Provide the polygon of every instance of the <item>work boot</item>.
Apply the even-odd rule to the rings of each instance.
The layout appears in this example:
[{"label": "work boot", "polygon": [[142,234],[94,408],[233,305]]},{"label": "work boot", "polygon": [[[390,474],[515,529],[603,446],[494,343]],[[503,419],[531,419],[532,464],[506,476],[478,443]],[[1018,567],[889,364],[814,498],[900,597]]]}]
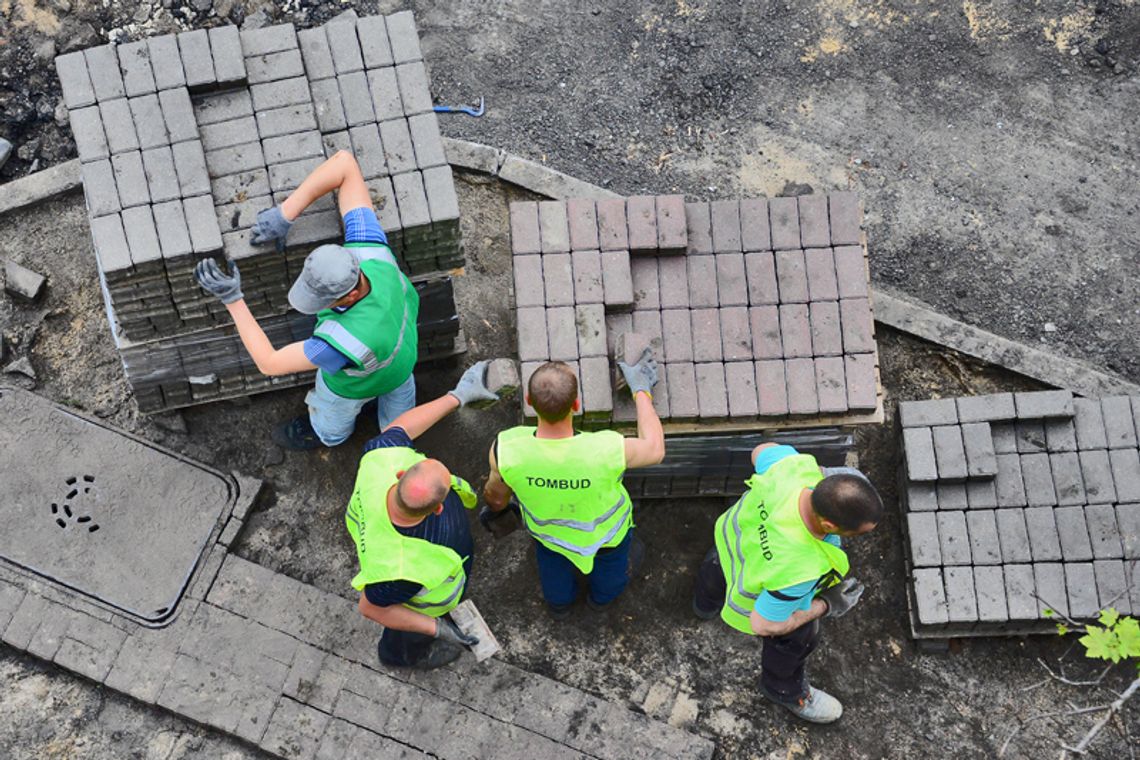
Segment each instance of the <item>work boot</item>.
[{"label": "work boot", "polygon": [[[712,619],[718,615],[721,607],[717,607],[711,610],[704,610],[698,603],[697,591],[695,588],[691,605],[693,613],[696,617],[703,621]],[[711,562],[719,567],[719,559],[715,544],[706,554],[702,561],[702,569],[704,564]],[[700,571],[698,571],[698,577],[697,586],[700,587]]]},{"label": "work boot", "polygon": [[842,702],[824,691],[809,686],[807,696],[798,700],[790,702],[780,698],[770,692],[762,683],[761,691],[769,700],[785,708],[798,717],[810,722],[820,724],[828,724],[836,721],[842,716],[843,710]]},{"label": "work boot", "polygon": [[302,415],[280,425],[272,431],[271,438],[275,444],[283,448],[295,450],[311,450],[319,448],[324,445],[313,428],[307,415]]},{"label": "work boot", "polygon": [[[405,667],[421,670],[430,670],[444,666],[454,661],[462,655],[462,649],[445,641],[433,640],[430,645],[424,657],[412,664]],[[382,655],[382,643],[378,641],[377,650],[381,663],[390,667],[402,667],[385,661]]]},{"label": "work boot", "polygon": [[644,562],[646,554],[646,544],[636,535],[631,536],[631,542],[629,554],[627,574],[631,580],[638,572]]},{"label": "work boot", "polygon": [[572,612],[573,604],[561,605],[554,605],[547,602],[546,604],[548,613],[551,619],[555,621],[562,621],[568,619]]},{"label": "work boot", "polygon": [[692,610],[695,616],[701,620],[706,621],[717,617],[720,609],[706,610],[702,609],[698,604],[696,595],[694,594],[692,601]]}]

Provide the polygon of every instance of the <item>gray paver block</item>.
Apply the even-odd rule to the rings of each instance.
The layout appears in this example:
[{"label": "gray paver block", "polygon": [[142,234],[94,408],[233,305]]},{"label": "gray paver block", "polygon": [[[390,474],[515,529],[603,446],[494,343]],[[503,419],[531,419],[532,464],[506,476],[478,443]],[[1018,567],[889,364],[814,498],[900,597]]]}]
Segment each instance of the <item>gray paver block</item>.
[{"label": "gray paver block", "polygon": [[65,608],[59,608],[52,604],[50,610],[43,617],[25,648],[28,653],[38,658],[49,661],[53,659],[64,639],[68,628],[73,620],[80,614]]},{"label": "gray paver block", "polygon": [[912,427],[903,429],[903,444],[906,460],[908,478],[913,481],[936,481],[938,476],[932,432],[930,427]]},{"label": "gray paver block", "polygon": [[1045,563],[1037,562],[1032,565],[1034,574],[1039,616],[1044,617],[1045,610],[1052,610],[1065,615],[1069,615],[1069,607],[1068,596],[1065,585],[1065,575],[1063,566],[1059,563],[1051,562]]},{"label": "gray paver block", "polygon": [[362,16],[356,20],[356,28],[357,34],[363,54],[364,64],[369,69],[392,66],[394,62],[385,19],[383,15]]},{"label": "gray paver block", "polygon": [[150,61],[149,50],[146,40],[120,44],[116,50],[123,78],[125,94],[129,97],[155,92],[156,87]]},{"label": "gray paver block", "polygon": [[[347,127],[347,120],[340,96],[340,89],[336,79],[325,79],[310,83],[311,98],[316,118],[320,131],[325,133],[343,130]],[[259,112],[265,109],[258,108]]]},{"label": "gray paver block", "polygon": [[398,64],[423,59],[420,47],[418,33],[412,11],[402,11],[386,17],[387,29],[393,55],[394,63]]},{"label": "gray paver block", "polygon": [[1103,503],[1116,502],[1117,496],[1109,455],[1106,450],[1098,450],[1080,451],[1078,455],[1086,496],[1090,502]]},{"label": "gray paver block", "polygon": [[798,210],[800,222],[800,235],[802,246],[806,248],[822,247],[831,245],[831,236],[828,217],[828,200],[826,195],[807,195],[798,197]]},{"label": "gray paver block", "polygon": [[819,403],[821,413],[842,413],[847,411],[847,389],[844,374],[844,362],[842,357],[838,356],[818,357],[814,359],[816,378],[816,387]]},{"label": "gray paver block", "polygon": [[[404,230],[428,224],[430,220],[430,208],[427,203],[426,193],[421,173],[414,171],[393,176],[392,180],[394,193],[399,211],[401,223]],[[391,168],[391,162],[389,157],[389,168]],[[382,129],[382,141],[384,136]]]},{"label": "gray paver block", "polygon": [[967,492],[965,483],[938,482],[937,487],[937,491],[940,510],[958,510],[963,511],[967,509],[969,505]]},{"label": "gray paver block", "polygon": [[1126,448],[1134,448],[1138,446],[1137,435],[1131,411],[1131,403],[1128,396],[1104,397],[1101,402],[1107,441],[1109,449]]},{"label": "gray paver block", "polygon": [[86,62],[82,50],[55,57],[55,66],[61,85],[65,104],[69,111],[95,104],[96,100],[95,92],[88,72]]},{"label": "gray paver block", "polygon": [[248,70],[248,81],[250,85],[297,77],[306,75],[301,52],[295,48],[283,51],[260,55],[244,59],[244,64]]},{"label": "gray paver block", "polygon": [[695,309],[716,307],[719,303],[717,289],[716,264],[715,257],[693,256],[687,258],[689,297],[688,295],[689,306]]},{"label": "gray paver block", "polygon": [[1091,562],[1075,563],[1067,563],[1063,565],[1068,596],[1069,616],[1077,619],[1095,617],[1099,611],[1099,603],[1093,566]]},{"label": "gray paver block", "polygon": [[686,226],[688,237],[687,253],[692,254],[708,254],[713,252],[713,247],[711,227],[711,214],[708,202],[693,202],[685,204]]},{"label": "gray paver block", "polygon": [[1118,559],[1124,557],[1120,532],[1116,519],[1116,509],[1110,504],[1092,504],[1084,508],[1084,516],[1088,529],[1092,554],[1095,559]]},{"label": "gray paver block", "polygon": [[[282,191],[295,189],[323,160],[318,158],[311,158],[283,164],[268,166],[269,188],[274,193]],[[398,178],[393,178],[394,186]],[[404,211],[401,207],[401,216]]]},{"label": "gray paver block", "polygon": [[730,362],[725,364],[725,377],[729,411],[729,416],[734,419],[747,419],[756,417],[759,412],[759,407],[754,364],[750,360],[741,362]]},{"label": "gray paver block", "polygon": [[816,389],[814,363],[811,359],[804,358],[790,359],[785,362],[785,367],[789,413],[794,415],[817,414],[819,410],[819,401]]},{"label": "gray paver block", "polygon": [[728,416],[727,392],[724,375],[724,365],[720,363],[698,363],[695,367],[696,380],[698,392],[698,402],[700,409],[700,419],[705,420],[719,420]]},{"label": "gray paver block", "polygon": [[157,700],[176,658],[176,642],[164,646],[145,633],[131,634],[120,648],[104,681],[107,687],[128,695],[145,703],[154,704]]},{"label": "gray paver block", "polygon": [[[211,178],[226,176],[265,167],[266,163],[266,156],[263,152],[262,144],[255,139],[250,142],[216,150],[211,150],[205,153],[205,160],[208,173]],[[286,161],[271,161],[271,164],[283,163]],[[291,138],[272,138],[273,141]],[[323,156],[323,145],[320,152]]]},{"label": "gray paver block", "polygon": [[1087,500],[1077,453],[1073,452],[1062,452],[1049,455],[1050,466],[1052,473],[1058,504],[1063,505],[1085,505]]},{"label": "gray paver block", "polygon": [[732,200],[711,201],[710,207],[711,233],[714,251],[718,253],[742,251],[741,231],[739,201]]},{"label": "gray paver block", "polygon": [[83,51],[87,69],[98,102],[125,97],[125,89],[114,46],[108,44],[95,47],[88,48]]},{"label": "gray paver block", "polygon": [[1010,423],[991,423],[991,432],[994,448],[996,454],[1017,453],[1017,437],[1015,424]]},{"label": "gray paver block", "polygon": [[1016,454],[997,454],[997,473],[995,477],[995,484],[997,491],[998,505],[1002,507],[1011,507],[1026,506],[1028,502],[1021,468],[1020,457]]},{"label": "gray paver block", "polygon": [[129,105],[137,131],[140,147],[146,149],[168,145],[171,142],[167,133],[158,96],[155,93],[129,99]]},{"label": "gray paver block", "polygon": [[878,405],[878,397],[876,373],[876,362],[874,354],[849,354],[844,356],[845,370],[848,398],[848,405],[850,409],[863,411],[876,409]]},{"label": "gray paver block", "polygon": [[996,524],[1001,552],[1001,559],[1004,564],[1028,563],[1032,561],[1032,554],[1027,527],[1023,510],[1019,509],[1001,509],[996,512]]},{"label": "gray paver block", "polygon": [[1100,449],[1108,448],[1108,443],[1106,429],[1100,401],[1095,399],[1075,398],[1073,401],[1075,414],[1074,419],[1076,435],[1079,449],[1083,450]]},{"label": "gray paver block", "polygon": [[1097,606],[1098,610],[1113,608],[1125,615],[1134,613],[1129,595],[1124,563],[1119,560],[1098,560],[1093,562],[1098,602]]},{"label": "gray paver block", "polygon": [[184,256],[189,256],[193,251],[191,240],[182,204],[179,200],[171,200],[166,202],[153,204],[152,211],[154,215],[161,250],[164,258],[168,260]]},{"label": "gray paver block", "polygon": [[915,567],[937,567],[943,564],[941,554],[938,528],[935,514],[931,512],[912,511],[906,515],[911,560]]},{"label": "gray paver block", "polygon": [[716,266],[717,294],[720,306],[748,306],[748,290],[745,270],[744,255],[740,253],[717,253],[715,256]]},{"label": "gray paver block", "polygon": [[433,222],[457,221],[459,217],[459,207],[451,167],[446,164],[425,169],[422,173],[425,191]]},{"label": "gray paver block", "polygon": [[741,199],[739,203],[742,249],[747,252],[758,251],[770,251],[772,247],[769,220],[768,201],[764,198]]},{"label": "gray paver block", "polygon": [[260,746],[267,751],[282,756],[311,758],[315,755],[330,718],[329,714],[287,698],[282,698],[278,703],[270,719]]},{"label": "gray paver block", "polygon": [[327,34],[335,70],[338,75],[360,71],[364,69],[364,62],[360,43],[358,38],[355,19],[337,17],[325,24],[325,30]]},{"label": "gray paver block", "polygon": [[1009,617],[1007,605],[1003,570],[1000,566],[974,567],[974,578],[976,591],[979,620],[983,622],[1005,622]]},{"label": "gray paver block", "polygon": [[97,217],[118,212],[121,207],[116,188],[112,166],[108,158],[82,164],[81,171],[88,210],[92,217]]},{"label": "gray paver block", "polygon": [[1005,584],[1005,592],[1010,620],[1036,620],[1039,616],[1038,602],[1034,596],[1036,587],[1034,577],[1033,566],[1026,564],[1011,565],[1007,564],[1003,567]]},{"label": "gray paver block", "polygon": [[575,309],[569,305],[546,309],[546,316],[547,329],[549,340],[550,360],[570,362],[578,358],[577,332],[575,318]]},{"label": "gray paver block", "polygon": [[1086,523],[1084,507],[1059,507],[1054,512],[1063,558],[1066,562],[1092,560],[1093,554],[1089,533]]},{"label": "gray paver block", "polygon": [[915,569],[912,574],[916,608],[919,622],[926,625],[938,625],[947,623],[949,619],[949,613],[944,585],[941,570],[935,568]]},{"label": "gray paver block", "polygon": [[581,392],[583,411],[587,416],[596,416],[602,419],[608,419],[613,409],[613,390],[611,384],[609,362],[607,356],[603,355],[599,356],[585,356],[580,360]]},{"label": "gray paver block", "polygon": [[[243,88],[208,95],[198,98],[194,105],[190,119],[196,120],[197,124],[203,125],[226,121],[255,114],[249,89]],[[185,88],[177,90],[185,100],[186,105],[191,104]],[[168,130],[171,128],[168,117]],[[164,100],[164,109],[166,104]]]},{"label": "gray paver block", "polygon": [[797,249],[801,247],[797,198],[779,197],[768,200],[772,245],[776,250]]},{"label": "gray paver block", "polygon": [[[270,110],[287,106],[308,103],[312,100],[308,80],[302,76],[254,84],[249,87],[254,111]],[[367,120],[371,120],[371,104],[365,89],[364,98],[369,116]],[[343,92],[344,88],[344,78],[338,78]],[[359,98],[360,92],[351,92],[350,96]],[[351,122],[349,126],[363,122]]]},{"label": "gray paver block", "polygon": [[259,139],[259,134],[256,121],[253,116],[245,116],[236,119],[202,126],[199,131],[203,148],[207,151],[213,151],[246,143],[255,142]]},{"label": "gray paver block", "polygon": [[569,226],[570,244],[572,250],[599,250],[599,245],[596,210],[594,199],[576,198],[567,200],[566,205]]},{"label": "gray paver block", "polygon": [[961,511],[952,511],[942,510],[936,513],[937,529],[941,555],[943,565],[971,565],[971,556],[970,537],[967,530],[966,513]]},{"label": "gray paver block", "polygon": [[577,355],[581,357],[606,356],[606,333],[604,317],[604,307],[600,304],[579,304],[574,307],[574,316],[577,333]]},{"label": "gray paver block", "polygon": [[176,36],[171,34],[147,38],[151,66],[156,88],[161,91],[167,89],[185,87],[186,81]]},{"label": "gray paver block", "polygon": [[805,258],[802,250],[780,250],[775,253],[775,264],[780,300],[781,304],[792,303],[807,303],[809,299],[809,293]]},{"label": "gray paver block", "polygon": [[[304,70],[308,78],[314,81],[333,77],[335,73],[331,50],[324,28],[314,28],[297,31],[297,39],[303,59]],[[362,21],[371,29],[375,24],[378,19],[383,36],[382,47],[388,49],[386,32],[383,27],[383,16],[369,16],[358,20],[358,32]],[[370,40],[375,47],[375,41],[369,33]],[[365,46],[366,53],[369,46]]]},{"label": "gray paver block", "polygon": [[99,269],[106,274],[128,269],[131,267],[130,253],[120,216],[116,213],[92,219],[91,225],[94,247],[99,264]]},{"label": "gray paver block", "polygon": [[1021,420],[1016,423],[1016,450],[1021,453],[1041,453],[1047,451],[1047,442],[1044,429],[1044,422],[1035,420]]},{"label": "gray paver block", "polygon": [[432,112],[433,105],[430,90],[430,86],[425,66],[422,61],[399,64],[395,68],[404,115],[411,115],[427,112]]},{"label": "gray paver block", "polygon": [[785,358],[807,358],[812,356],[811,331],[808,304],[780,304],[779,313],[781,340]]},{"label": "gray paver block", "polygon": [[1109,451],[1109,457],[1117,498],[1121,502],[1131,502],[1140,501],[1140,451],[1133,449],[1115,449]]},{"label": "gray paver block", "polygon": [[873,317],[868,299],[842,299],[840,303],[840,307],[844,349],[848,353],[874,352],[876,347],[874,337]]},{"label": "gray paver block", "polygon": [[633,306],[634,300],[630,258],[627,251],[606,251],[600,253],[604,296],[604,302],[608,310],[624,310]]},{"label": "gray paver block", "polygon": [[[319,132],[309,131],[276,137],[262,139],[263,160],[268,164],[280,164],[307,158],[324,157],[324,147]],[[365,150],[371,151],[364,157],[374,165],[378,157],[383,157],[374,128],[371,133],[376,138],[370,143],[365,145]],[[247,168],[243,167],[240,171],[260,167],[256,165]],[[366,172],[364,177],[369,178],[375,176]],[[350,136],[356,137],[350,130]]]},{"label": "gray paver block", "polygon": [[210,49],[208,34],[205,28],[178,33],[177,38],[187,85],[192,88],[211,84],[217,81]]},{"label": "gray paver block", "polygon": [[315,112],[311,104],[301,104],[260,112],[256,115],[258,132],[261,138],[267,138],[310,130],[318,129]]},{"label": "gray paver block", "polygon": [[962,435],[962,429],[956,425],[932,427],[932,433],[939,480],[950,481],[958,481],[965,480],[968,474],[968,469]]},{"label": "gray paver block", "polygon": [[978,605],[974,580],[973,567],[945,567],[943,571],[945,580],[948,614],[950,623],[961,622],[972,622],[978,620]]},{"label": "gray paver block", "polygon": [[132,114],[128,102],[125,98],[101,101],[99,107],[110,152],[114,154],[139,149],[139,143]]},{"label": "gray paver block", "polygon": [[671,253],[682,254],[686,252],[687,244],[686,219],[685,215],[684,200],[683,195],[664,195],[655,197],[657,237],[657,248],[663,253]]},{"label": "gray paver block", "polygon": [[1062,559],[1061,546],[1053,509],[1048,507],[1035,507],[1026,509],[1024,513],[1034,562],[1058,561]]},{"label": "gray paver block", "polygon": [[749,311],[750,327],[754,359],[778,359],[784,357],[784,351],[781,339],[780,328],[779,310],[776,305],[750,307]]},{"label": "gray paver block", "polygon": [[158,239],[151,208],[147,206],[139,206],[122,211],[122,220],[132,258],[132,262],[136,268],[141,265],[161,259],[161,249]]},{"label": "gray paver block", "polygon": [[183,200],[183,206],[192,245],[195,253],[209,253],[220,250],[222,246],[222,240],[213,206],[213,200],[208,196],[198,196]]},{"label": "gray paver block", "polygon": [[1016,419],[1016,412],[1012,393],[999,393],[976,396],[959,397],[955,400],[957,408],[958,420],[963,423],[982,422]]},{"label": "gray paver block", "polygon": [[625,211],[625,201],[621,199],[604,199],[596,202],[596,209],[598,224],[599,241],[601,250],[629,250],[627,226]]},{"label": "gray paver block", "polygon": [[1029,506],[1052,506],[1058,503],[1049,462],[1049,454],[1026,454],[1021,456],[1021,470]]},{"label": "gray paver block", "polygon": [[693,363],[693,351],[692,328],[690,313],[687,309],[664,309],[661,313],[664,361],[669,364],[684,362]]},{"label": "gray paver block", "polygon": [[[158,96],[167,132],[172,143],[198,139],[198,126],[202,113],[219,112],[223,109],[194,109],[186,88],[178,88],[160,91]],[[240,97],[226,98],[227,103],[234,102],[241,103]],[[246,105],[249,108],[249,95],[241,92],[244,97]],[[238,109],[225,109],[230,111]]]},{"label": "gray paver block", "polygon": [[991,430],[987,422],[962,424],[961,429],[962,437],[965,448],[969,478],[984,478],[996,476],[997,466]]},{"label": "gray paver block", "polygon": [[755,361],[756,380],[760,409],[760,415],[764,417],[774,417],[786,415],[789,411],[786,381],[786,369],[784,360],[774,359]]},{"label": "gray paver block", "polygon": [[995,513],[993,510],[971,510],[966,513],[967,530],[969,537],[972,561],[974,565],[1000,565],[1003,561]]},{"label": "gray paver block", "polygon": [[[723,361],[723,355],[719,314],[718,309],[695,309],[691,310],[693,349],[693,354],[695,362],[718,362]],[[637,317],[635,312],[635,323]]]},{"label": "gray paver block", "polygon": [[210,176],[207,168],[205,155],[200,141],[193,140],[172,145],[172,154],[181,192],[184,197],[210,193]]},{"label": "gray paver block", "polygon": [[1047,450],[1051,452],[1074,452],[1078,450],[1075,428],[1072,420],[1061,418],[1045,420],[1044,426],[1046,439]]},{"label": "gray paver block", "polygon": [[900,402],[898,410],[901,424],[904,428],[911,427],[927,427],[935,425],[952,425],[958,422],[957,412],[954,399],[934,399],[928,400]]},{"label": "gray paver block", "polygon": [[934,483],[928,482],[907,483],[906,490],[906,507],[909,512],[932,512],[938,509],[937,491]]},{"label": "gray paver block", "polygon": [[1023,392],[1015,393],[1015,404],[1017,409],[1018,417],[1022,419],[1033,419],[1057,417],[1072,417],[1074,413],[1073,399],[1070,391],[1066,390]]},{"label": "gray paver block", "polygon": [[69,111],[70,123],[77,147],[77,151],[82,161],[90,161],[108,157],[109,153],[106,136],[103,129],[102,119],[98,107],[92,106],[84,108],[76,108]]},{"label": "gray paver block", "polygon": [[246,79],[247,73],[238,28],[232,25],[209,28],[209,42],[214,65],[216,80],[222,83],[238,82]]},{"label": "gray paver block", "polygon": [[746,277],[748,288],[749,301],[753,306],[775,304],[779,303],[779,293],[775,268],[775,257],[771,251],[748,252],[745,256]]},{"label": "gray paver block", "polygon": [[862,213],[861,204],[857,194],[849,191],[830,193],[828,197],[828,202],[831,233],[831,241],[833,245],[859,244],[861,240],[861,228]]},{"label": "gray paver block", "polygon": [[367,78],[377,121],[383,121],[403,118],[403,105],[400,97],[399,86],[394,68],[371,69],[367,74]]},{"label": "gray paver block", "polygon": [[700,410],[698,400],[699,395],[694,365],[688,361],[665,364],[664,369],[667,373],[670,392],[670,407],[672,419],[679,421],[694,420],[698,418]]},{"label": "gray paver block", "polygon": [[840,325],[839,304],[835,301],[814,301],[809,304],[813,355],[818,356],[839,356],[843,354],[842,336]]},{"label": "gray paver block", "polygon": [[249,30],[241,30],[240,35],[240,42],[244,55],[248,57],[270,53],[298,47],[297,33],[292,23],[282,23],[275,25]]},{"label": "gray paver block", "polygon": [[402,119],[384,121],[379,124],[380,134],[389,168],[392,173],[406,172],[414,170],[416,166],[415,156],[406,120]]},{"label": "gray paver block", "polygon": [[421,168],[425,168],[446,165],[447,161],[439,128],[437,116],[434,112],[430,110],[426,113],[418,114],[409,118],[408,122],[417,164]]},{"label": "gray paver block", "polygon": [[719,310],[719,316],[721,328],[721,338],[723,357],[725,361],[735,361],[752,360],[753,354],[748,309],[743,306],[723,308]]},{"label": "gray paver block", "polygon": [[565,203],[560,201],[540,201],[538,205],[539,226],[541,249],[544,254],[553,253],[568,253],[570,249],[568,223]]},{"label": "gray paver block", "polygon": [[[250,172],[245,172],[213,180],[212,187],[213,193],[218,202],[223,205],[238,202],[242,199],[267,197],[270,193],[268,173],[265,169],[258,169]],[[272,205],[273,201],[268,198],[264,207]]]}]

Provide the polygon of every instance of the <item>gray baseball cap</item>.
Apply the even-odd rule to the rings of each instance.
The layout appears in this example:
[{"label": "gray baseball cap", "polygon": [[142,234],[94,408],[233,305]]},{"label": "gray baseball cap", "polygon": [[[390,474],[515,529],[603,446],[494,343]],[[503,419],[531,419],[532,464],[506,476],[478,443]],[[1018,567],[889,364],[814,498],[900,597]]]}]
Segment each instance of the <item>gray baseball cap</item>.
[{"label": "gray baseball cap", "polygon": [[302,272],[292,286],[288,294],[289,304],[303,314],[314,314],[328,307],[355,287],[359,279],[360,267],[358,258],[351,250],[339,245],[327,244],[318,247],[307,256]]}]

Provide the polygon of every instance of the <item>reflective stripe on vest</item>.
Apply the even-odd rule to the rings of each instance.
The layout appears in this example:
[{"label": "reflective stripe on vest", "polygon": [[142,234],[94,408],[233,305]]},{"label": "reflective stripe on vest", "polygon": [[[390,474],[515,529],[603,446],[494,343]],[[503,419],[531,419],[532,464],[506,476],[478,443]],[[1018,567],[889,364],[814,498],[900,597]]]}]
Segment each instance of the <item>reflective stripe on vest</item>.
[{"label": "reflective stripe on vest", "polygon": [[[362,369],[346,367],[341,370],[347,375],[355,377],[364,377],[387,367],[394,361],[402,348],[409,319],[408,307],[405,299],[401,324],[392,352],[383,361],[379,361],[372,350],[354,336],[340,323],[330,320],[323,322],[315,333],[316,337],[326,336],[350,353],[362,365]],[[400,281],[403,293],[407,293],[408,281],[401,276]]]},{"label": "reflective stripe on vest", "polygon": [[434,603],[419,601],[420,598],[429,595],[433,590],[422,587],[411,600],[405,603],[407,606],[422,610],[432,607],[446,607],[459,596],[464,587],[465,583],[456,583],[457,580],[465,579],[465,574],[462,570],[446,579],[442,585],[455,584],[449,595],[444,599]]},{"label": "reflective stripe on vest", "polygon": [[[727,513],[728,519],[722,520],[720,526],[725,545],[729,547],[728,553],[730,578],[729,589],[735,589],[737,593],[754,603],[758,598],[758,594],[748,592],[743,585],[743,571],[744,565],[739,524],[739,514],[745,497],[741,497]],[[750,616],[752,609],[744,609],[734,601],[731,592],[726,595],[726,602],[734,611],[746,616]],[[733,536],[729,537],[728,528],[728,520],[732,521]]]},{"label": "reflective stripe on vest", "polygon": [[590,522],[554,518],[542,520],[538,518],[520,502],[520,508],[533,525],[542,526],[551,525],[570,528],[584,532],[591,533],[617,513],[622,506],[626,507],[624,516],[605,535],[590,545],[575,545],[553,536],[531,530],[534,537],[581,556],[592,556],[609,541],[613,539],[625,524],[631,510],[624,493],[617,503],[603,515]]}]

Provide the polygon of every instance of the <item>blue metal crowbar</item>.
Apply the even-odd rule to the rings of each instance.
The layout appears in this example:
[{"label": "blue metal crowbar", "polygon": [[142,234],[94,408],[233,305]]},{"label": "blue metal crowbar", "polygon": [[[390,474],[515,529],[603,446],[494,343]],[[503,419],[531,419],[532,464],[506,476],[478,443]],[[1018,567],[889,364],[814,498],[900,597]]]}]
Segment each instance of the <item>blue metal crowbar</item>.
[{"label": "blue metal crowbar", "polygon": [[478,107],[468,106],[434,106],[433,111],[440,113],[464,113],[473,117],[481,117],[485,111],[484,99],[481,95]]}]

